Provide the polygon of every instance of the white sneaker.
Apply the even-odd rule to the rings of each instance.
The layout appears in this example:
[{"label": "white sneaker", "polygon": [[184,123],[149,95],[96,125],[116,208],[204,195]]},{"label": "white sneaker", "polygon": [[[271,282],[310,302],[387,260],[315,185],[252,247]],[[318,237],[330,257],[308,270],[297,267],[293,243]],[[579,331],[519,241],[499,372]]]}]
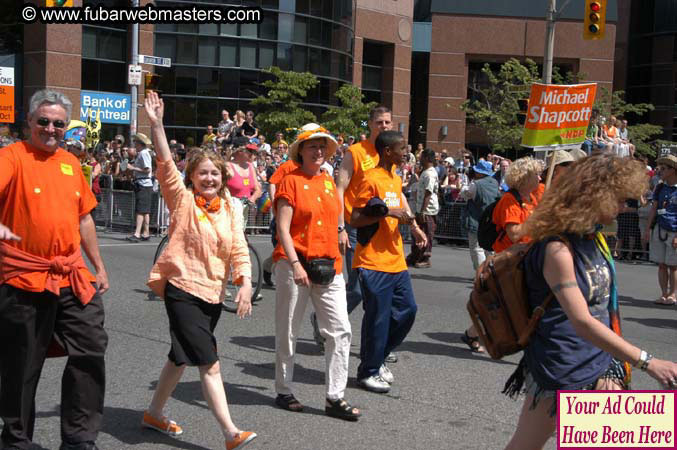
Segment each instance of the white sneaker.
[{"label": "white sneaker", "polygon": [[381,393],[386,393],[390,391],[390,385],[378,375],[374,375],[376,376],[372,376],[358,380],[358,385],[367,390],[372,392]]},{"label": "white sneaker", "polygon": [[385,363],[379,368],[379,376],[381,379],[391,385],[394,381],[394,376],[390,370]]}]

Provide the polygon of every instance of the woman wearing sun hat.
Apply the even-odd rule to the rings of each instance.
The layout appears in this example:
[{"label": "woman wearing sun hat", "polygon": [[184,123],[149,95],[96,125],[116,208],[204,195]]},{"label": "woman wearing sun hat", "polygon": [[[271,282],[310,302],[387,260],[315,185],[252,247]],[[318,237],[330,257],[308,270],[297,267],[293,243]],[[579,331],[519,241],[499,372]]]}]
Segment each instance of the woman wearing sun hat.
[{"label": "woman wearing sun hat", "polygon": [[278,243],[274,252],[276,287],[276,360],[275,389],[278,394],[275,403],[283,409],[298,412],[304,408],[291,391],[296,341],[308,300],[313,303],[321,335],[325,340],[326,376],[326,415],[347,420],[357,420],[361,413],[343,399],[348,376],[348,362],[351,338],[351,329],[347,311],[345,283],[342,273],[342,260],[338,244],[340,203],[333,178],[320,168],[336,152],[337,143],[328,131],[316,124],[308,124],[301,129],[301,133],[290,147],[290,158],[301,165],[282,179],[275,195]]}]

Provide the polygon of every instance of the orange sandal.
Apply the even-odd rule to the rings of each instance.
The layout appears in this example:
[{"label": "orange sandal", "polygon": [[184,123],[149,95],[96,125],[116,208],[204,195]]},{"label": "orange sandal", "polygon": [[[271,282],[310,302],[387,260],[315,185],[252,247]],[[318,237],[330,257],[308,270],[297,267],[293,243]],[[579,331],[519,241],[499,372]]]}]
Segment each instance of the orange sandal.
[{"label": "orange sandal", "polygon": [[237,437],[232,440],[226,440],[226,450],[233,450],[237,448],[242,448],[258,436],[256,433],[247,431],[240,431]]}]

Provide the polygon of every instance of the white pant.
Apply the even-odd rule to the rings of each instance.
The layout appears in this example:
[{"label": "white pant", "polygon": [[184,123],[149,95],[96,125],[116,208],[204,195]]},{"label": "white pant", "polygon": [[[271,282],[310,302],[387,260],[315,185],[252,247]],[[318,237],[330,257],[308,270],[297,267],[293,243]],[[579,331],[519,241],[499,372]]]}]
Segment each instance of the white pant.
[{"label": "white pant", "polygon": [[343,399],[348,377],[348,369],[351,338],[351,328],[347,311],[345,282],[342,274],[337,274],[330,285],[324,286],[312,284],[308,287],[296,285],[293,278],[293,270],[287,259],[282,259],[274,265],[276,288],[276,311],[275,315],[276,337],[276,356],[275,387],[277,394],[290,394],[293,375],[296,343],[309,298],[314,307],[320,332],[325,339],[326,377],[326,397],[331,400]]},{"label": "white pant", "polygon": [[479,245],[478,240],[478,233],[469,232],[468,235],[469,245],[469,249],[474,271],[476,272],[479,266],[485,261],[486,257],[484,249]]}]

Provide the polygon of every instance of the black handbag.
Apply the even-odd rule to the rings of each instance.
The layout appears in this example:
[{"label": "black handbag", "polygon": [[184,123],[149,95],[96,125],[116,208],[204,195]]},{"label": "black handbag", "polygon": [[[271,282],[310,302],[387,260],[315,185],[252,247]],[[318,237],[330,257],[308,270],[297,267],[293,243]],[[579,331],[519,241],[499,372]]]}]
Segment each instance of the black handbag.
[{"label": "black handbag", "polygon": [[336,260],[328,258],[319,258],[308,260],[300,254],[297,255],[309,278],[312,283],[325,286],[331,284],[336,274],[336,271],[334,265]]}]

